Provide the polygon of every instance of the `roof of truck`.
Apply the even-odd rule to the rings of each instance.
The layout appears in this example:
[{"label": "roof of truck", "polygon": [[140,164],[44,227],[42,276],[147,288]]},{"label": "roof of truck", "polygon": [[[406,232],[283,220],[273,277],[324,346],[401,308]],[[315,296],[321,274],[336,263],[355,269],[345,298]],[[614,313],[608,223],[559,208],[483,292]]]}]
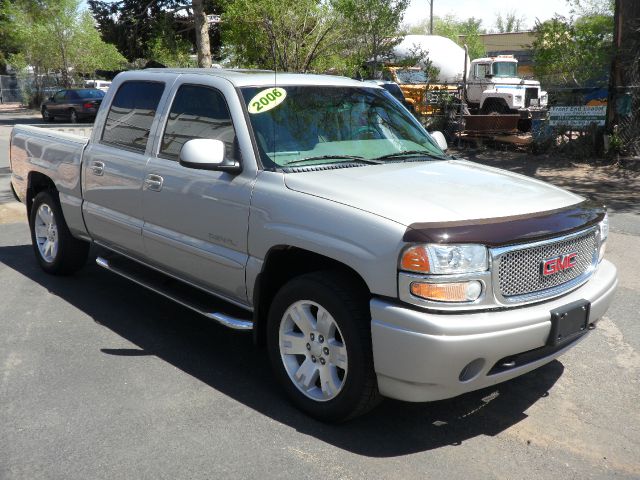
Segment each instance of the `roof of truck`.
[{"label": "roof of truck", "polygon": [[[312,85],[335,86],[362,86],[363,82],[346,77],[340,76],[310,74],[288,73],[284,73],[266,70],[232,69],[210,68],[155,68],[142,70],[145,72],[154,72],[166,74],[190,74],[207,75],[219,77],[226,79],[236,86],[241,87],[245,86],[280,85]],[[367,87],[372,87],[372,84],[366,84]]]}]

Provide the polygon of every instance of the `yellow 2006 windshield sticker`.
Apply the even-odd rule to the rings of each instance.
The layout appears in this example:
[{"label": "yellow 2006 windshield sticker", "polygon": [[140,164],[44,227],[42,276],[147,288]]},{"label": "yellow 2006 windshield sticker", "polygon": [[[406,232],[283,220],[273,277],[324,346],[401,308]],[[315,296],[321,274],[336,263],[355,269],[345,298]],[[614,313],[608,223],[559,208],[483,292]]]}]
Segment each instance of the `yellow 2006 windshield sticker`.
[{"label": "yellow 2006 windshield sticker", "polygon": [[276,87],[274,88],[269,88],[261,91],[250,100],[248,107],[248,112],[251,114],[257,114],[265,112],[274,108],[285,100],[287,92],[282,88]]}]

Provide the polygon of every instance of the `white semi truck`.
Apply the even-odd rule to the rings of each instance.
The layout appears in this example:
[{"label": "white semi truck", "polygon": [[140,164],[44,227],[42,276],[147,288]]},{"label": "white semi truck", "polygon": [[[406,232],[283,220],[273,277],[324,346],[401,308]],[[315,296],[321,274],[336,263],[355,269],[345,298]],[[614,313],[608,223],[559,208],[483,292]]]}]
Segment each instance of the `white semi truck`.
[{"label": "white semi truck", "polygon": [[[465,54],[464,49],[448,38],[432,35],[407,35],[402,42],[394,48],[394,62],[398,62],[416,55],[417,52],[428,52],[428,58],[439,71],[437,78],[431,79],[430,84],[447,84],[456,83],[464,85],[463,94],[471,113],[489,114],[496,113],[500,114],[519,113],[526,117],[531,110],[545,108],[548,100],[547,92],[542,90],[537,80],[526,80],[519,77],[517,71],[518,60],[511,55],[502,55],[476,59],[470,62]],[[413,72],[412,81],[416,85],[418,72]],[[422,73],[425,86],[427,82],[426,74]],[[401,76],[398,71],[398,80]]]}]

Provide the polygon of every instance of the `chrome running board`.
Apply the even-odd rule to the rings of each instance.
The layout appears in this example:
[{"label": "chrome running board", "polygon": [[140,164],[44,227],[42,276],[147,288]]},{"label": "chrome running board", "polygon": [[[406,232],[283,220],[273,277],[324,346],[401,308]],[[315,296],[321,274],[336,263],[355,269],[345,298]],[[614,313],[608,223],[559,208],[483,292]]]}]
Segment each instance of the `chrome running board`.
[{"label": "chrome running board", "polygon": [[[166,275],[148,268],[134,261],[116,254],[110,254],[108,258],[101,256],[96,257],[97,265],[144,287],[229,328],[240,330],[253,330],[253,324],[250,312],[242,312],[239,308],[232,305],[226,305],[223,301],[193,287],[187,285]],[[233,311],[235,316],[223,312]]]}]

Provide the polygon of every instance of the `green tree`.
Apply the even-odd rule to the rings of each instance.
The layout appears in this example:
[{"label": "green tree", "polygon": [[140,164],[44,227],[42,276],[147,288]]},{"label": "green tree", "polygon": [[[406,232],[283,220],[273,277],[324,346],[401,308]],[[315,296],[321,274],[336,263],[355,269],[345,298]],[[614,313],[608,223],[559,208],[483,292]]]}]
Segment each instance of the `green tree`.
[{"label": "green tree", "polygon": [[[479,35],[487,32],[482,27],[482,20],[471,17],[464,20],[461,20],[452,15],[447,15],[443,17],[434,17],[434,34],[448,38],[452,40],[461,46],[468,45],[470,59],[480,58],[486,56],[486,50]],[[409,33],[423,35],[428,33],[429,27],[429,20],[425,20],[409,28]]]},{"label": "green tree", "polygon": [[515,11],[511,11],[506,13],[504,17],[499,12],[496,17],[496,28],[499,33],[520,32],[523,26],[524,22],[524,17],[517,17]]},{"label": "green tree", "polygon": [[401,25],[409,0],[336,0],[335,7],[345,20],[345,30],[351,55],[355,63],[369,63],[373,76],[375,77],[383,60],[391,55],[394,46],[401,42],[403,38]]},{"label": "green tree", "polygon": [[[88,0],[89,8],[95,19],[104,41],[115,44],[119,51],[130,61],[144,65],[147,60],[154,60],[164,64],[161,58],[170,61],[167,65],[173,64],[177,60],[190,53],[199,51],[199,43],[204,49],[204,40],[209,40],[210,54],[203,57],[218,56],[220,48],[220,32],[218,28],[209,29],[203,13],[216,14],[222,13],[221,0],[186,0]],[[196,32],[208,32],[208,37],[197,40]],[[171,38],[165,42],[159,32]],[[211,65],[209,60],[202,64]]]},{"label": "green tree", "polygon": [[83,74],[93,75],[97,69],[113,70],[124,66],[125,60],[114,47],[103,42],[90,14],[86,12],[79,13],[79,0],[40,0],[38,8],[33,8],[33,2],[23,2],[5,3],[5,10],[12,22],[13,37],[19,47],[19,51],[10,56],[10,62],[19,69],[26,70],[29,66],[33,71],[33,103],[39,103],[42,90],[41,76],[50,73],[59,74],[63,84],[68,87],[72,84],[71,77]]},{"label": "green tree", "polygon": [[320,69],[323,57],[335,54],[343,40],[341,33],[337,28],[341,21],[340,17],[334,14],[331,5],[313,0],[235,0],[225,5],[225,13],[223,19],[223,41],[228,47],[227,55],[239,66],[275,69],[282,71],[303,72]]},{"label": "green tree", "polygon": [[570,2],[575,12],[584,12],[581,16],[566,18],[558,15],[547,21],[537,23],[534,30],[536,37],[533,43],[535,73],[542,81],[553,84],[580,86],[597,83],[605,84],[613,52],[613,14],[608,9],[609,1],[589,2],[574,0]]}]

